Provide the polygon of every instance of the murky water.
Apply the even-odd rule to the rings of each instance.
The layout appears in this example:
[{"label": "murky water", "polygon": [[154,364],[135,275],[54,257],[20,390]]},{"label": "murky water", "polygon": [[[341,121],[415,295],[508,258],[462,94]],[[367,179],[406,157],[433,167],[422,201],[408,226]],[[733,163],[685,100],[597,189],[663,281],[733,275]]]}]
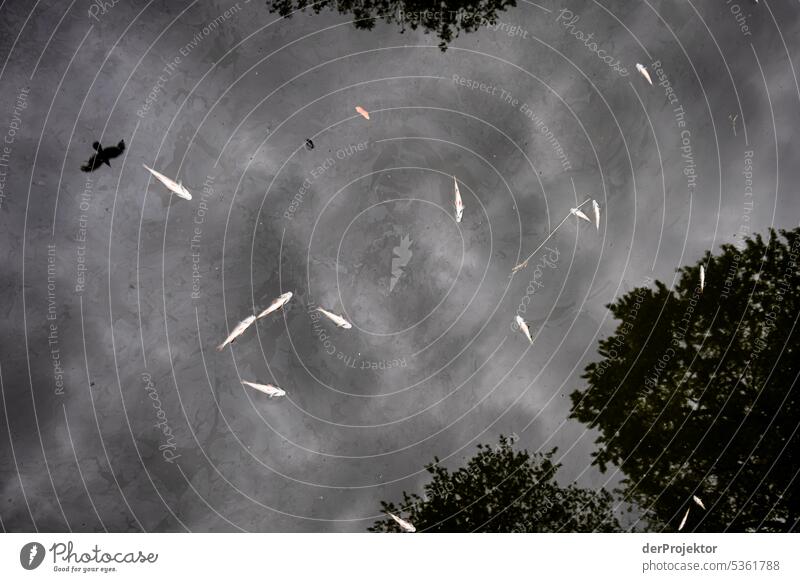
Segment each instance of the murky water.
[{"label": "murky water", "polygon": [[[434,455],[453,468],[501,434],[519,434],[518,447],[541,452],[558,446],[559,481],[612,490],[623,475],[591,466],[597,433],[569,417],[571,391],[583,386],[582,369],[597,357],[597,343],[617,327],[606,305],[651,278],[673,284],[676,269],[745,234],[798,226],[800,203],[795,193],[798,153],[793,134],[800,104],[797,7],[788,3],[559,2],[522,2],[471,32],[462,30],[442,52],[437,35],[378,20],[370,31],[355,28],[352,15],[323,10],[284,18],[257,2],[166,3],[141,1],[99,5],[7,2],[1,7],[0,178],[4,330],[1,354],[3,437],[1,516],[5,529],[363,531],[381,516],[379,501],[422,490]],[[288,290],[295,294],[288,306],[251,326],[228,350],[214,350],[236,323]],[[572,216],[522,270],[511,278],[511,268],[527,257],[576,206],[591,197],[600,203],[600,228]],[[81,172],[97,139],[106,148],[124,139],[125,150],[91,173]],[[191,202],[172,196],[141,167],[143,163],[181,182],[194,194]],[[288,394],[273,400],[241,386],[240,379],[275,384]],[[317,306],[339,314],[354,326],[343,330],[318,317]],[[532,328],[532,346],[511,323],[519,312]],[[455,222],[453,176],[466,206],[461,223]],[[645,64],[653,85],[635,69]]]}]

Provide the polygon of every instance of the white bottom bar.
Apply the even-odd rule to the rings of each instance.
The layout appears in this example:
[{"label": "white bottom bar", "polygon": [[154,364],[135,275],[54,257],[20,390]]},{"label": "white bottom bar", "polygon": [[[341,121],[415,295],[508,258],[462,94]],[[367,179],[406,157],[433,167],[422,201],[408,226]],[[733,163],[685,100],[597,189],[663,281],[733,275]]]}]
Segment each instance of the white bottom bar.
[{"label": "white bottom bar", "polygon": [[[227,580],[266,579],[338,581],[357,582],[362,580],[403,581],[457,580],[464,581],[558,579],[642,580],[653,579],[694,580],[800,580],[799,559],[800,537],[790,534],[324,534],[7,534],[0,536],[0,573],[2,580],[99,579],[120,581],[165,580],[176,577],[197,576],[201,581],[219,577]],[[29,566],[41,562],[35,569],[26,570],[23,561]]]}]

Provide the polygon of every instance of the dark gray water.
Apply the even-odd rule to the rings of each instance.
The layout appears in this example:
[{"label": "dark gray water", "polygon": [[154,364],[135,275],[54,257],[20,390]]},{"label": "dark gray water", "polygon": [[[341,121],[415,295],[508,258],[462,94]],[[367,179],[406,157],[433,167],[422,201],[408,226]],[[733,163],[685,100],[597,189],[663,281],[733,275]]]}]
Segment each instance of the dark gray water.
[{"label": "dark gray water", "polygon": [[[595,433],[568,419],[569,393],[581,385],[582,368],[596,357],[596,343],[616,327],[605,306],[649,277],[672,283],[675,269],[746,233],[798,226],[798,151],[793,136],[800,109],[798,5],[787,2],[525,2],[500,14],[497,24],[459,35],[443,53],[437,36],[380,22],[371,31],[355,30],[351,15],[324,11],[284,19],[257,2],[134,2],[8,2],[0,3],[0,230],[3,242],[0,451],[0,519],[5,530],[157,530],[362,531],[379,517],[379,501],[417,490],[428,480],[422,467],[436,456],[455,467],[474,452],[474,444],[515,432],[529,451],[559,447],[560,480],[591,488],[614,487],[621,475],[590,466]],[[600,227],[569,219],[520,274],[508,275],[579,202],[596,198],[602,208]],[[222,353],[214,350],[236,323],[287,290],[296,294],[285,310],[260,321]],[[81,171],[97,139],[107,148],[124,139],[126,151],[89,174]],[[195,198],[182,201],[150,178],[142,163],[182,181]],[[277,384],[287,397],[270,400],[240,385],[240,379]],[[342,315],[354,324],[346,331],[316,318],[317,305]],[[510,324],[520,310],[536,337],[533,347]],[[462,223],[453,220],[453,175],[466,205]],[[647,65],[653,87],[635,69],[636,62]]]}]

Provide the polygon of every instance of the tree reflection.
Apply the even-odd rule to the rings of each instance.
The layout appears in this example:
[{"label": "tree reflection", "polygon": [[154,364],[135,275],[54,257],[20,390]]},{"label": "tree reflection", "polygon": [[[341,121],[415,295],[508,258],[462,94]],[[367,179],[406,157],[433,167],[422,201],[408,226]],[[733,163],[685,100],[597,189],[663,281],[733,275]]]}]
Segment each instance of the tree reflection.
[{"label": "tree reflection", "polygon": [[355,28],[371,30],[378,19],[399,25],[401,33],[405,31],[407,27],[413,30],[421,28],[427,33],[435,33],[440,40],[439,47],[444,51],[449,43],[462,32],[472,32],[487,24],[496,24],[498,13],[516,5],[516,0],[441,0],[435,3],[428,0],[319,0],[271,0],[269,3],[271,11],[287,17],[294,11],[310,9],[317,13],[324,9],[335,10],[342,14],[352,15]]},{"label": "tree reflection", "polygon": [[[514,451],[512,438],[502,437],[497,446],[478,445],[478,452],[465,466],[452,473],[440,465],[437,457],[426,469],[434,478],[424,488],[424,496],[403,492],[403,501],[398,506],[389,502],[382,502],[382,511],[397,515],[412,523],[418,531],[433,532],[494,532],[619,531],[619,525],[611,510],[611,496],[608,492],[580,488],[574,485],[562,487],[554,479],[559,466],[550,460],[555,450],[545,454],[530,454],[525,451]],[[383,532],[400,532],[400,527],[389,516],[368,530]]]},{"label": "tree reflection", "polygon": [[[800,401],[798,397],[800,285],[797,261],[800,250],[800,228],[745,240],[741,250],[726,244],[717,257],[708,253],[699,264],[683,268],[678,286],[671,291],[662,283],[635,289],[608,307],[620,323],[615,334],[599,343],[600,361],[588,365],[583,376],[589,386],[572,394],[572,416],[600,432],[594,461],[604,472],[610,463],[619,466],[626,477],[621,490],[627,500],[639,504],[652,528],[676,530],[687,509],[691,509],[684,531],[792,531],[800,516],[798,471],[800,467]],[[700,291],[700,264],[706,268],[706,287]],[[707,510],[692,499],[697,496]]]}]

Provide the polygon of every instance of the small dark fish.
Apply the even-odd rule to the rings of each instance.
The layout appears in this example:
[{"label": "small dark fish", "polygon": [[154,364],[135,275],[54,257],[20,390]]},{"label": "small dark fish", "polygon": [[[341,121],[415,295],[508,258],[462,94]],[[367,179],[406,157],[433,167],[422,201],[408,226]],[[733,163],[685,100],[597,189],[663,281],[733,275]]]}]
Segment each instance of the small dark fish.
[{"label": "small dark fish", "polygon": [[314,144],[312,140],[310,139],[306,139],[305,142],[307,149],[312,150],[314,149]]},{"label": "small dark fish", "polygon": [[81,170],[85,172],[91,172],[96,170],[104,164],[110,166],[109,160],[118,157],[125,149],[125,144],[123,139],[116,146],[112,146],[104,149],[99,142],[95,141],[92,145],[95,152],[86,163],[81,166]]}]

